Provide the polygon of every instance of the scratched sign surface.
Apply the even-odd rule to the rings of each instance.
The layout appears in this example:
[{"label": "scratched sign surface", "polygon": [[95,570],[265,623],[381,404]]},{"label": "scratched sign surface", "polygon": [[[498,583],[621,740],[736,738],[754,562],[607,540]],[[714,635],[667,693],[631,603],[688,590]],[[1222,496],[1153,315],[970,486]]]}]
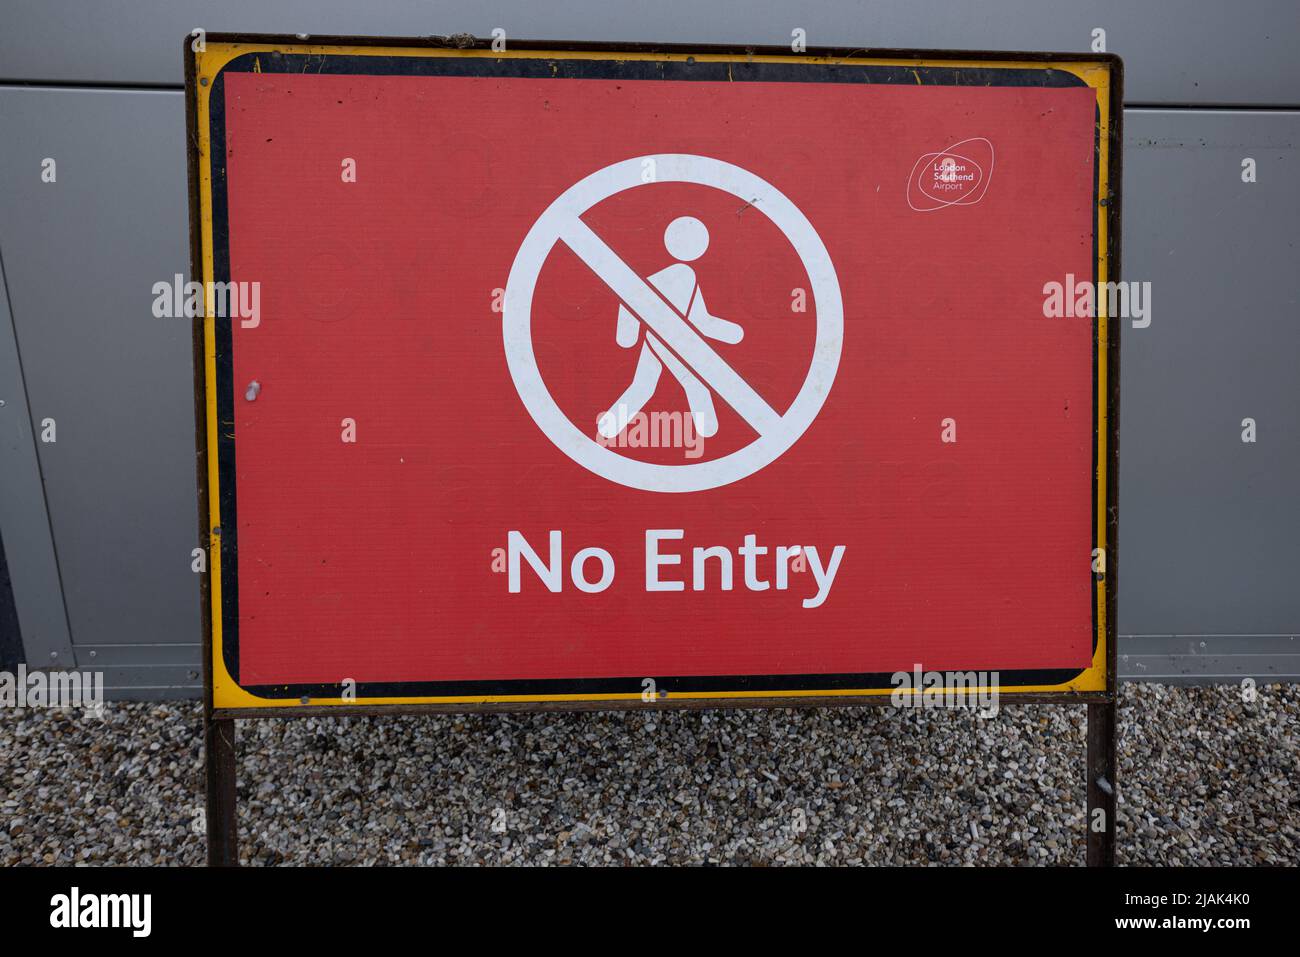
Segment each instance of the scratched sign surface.
[{"label": "scratched sign surface", "polygon": [[1104,280],[1099,197],[1106,195],[1106,64],[842,60],[809,57],[415,50],[211,43],[196,61],[204,279],[257,289],[256,312],[207,319],[206,338],[215,701],[219,708],[365,703],[658,699],[889,694],[892,674],[916,669],[998,672],[1003,691],[1103,689],[1105,582],[1093,570],[1103,530],[1106,393],[1101,321],[1044,317],[1044,284],[1071,276]]}]

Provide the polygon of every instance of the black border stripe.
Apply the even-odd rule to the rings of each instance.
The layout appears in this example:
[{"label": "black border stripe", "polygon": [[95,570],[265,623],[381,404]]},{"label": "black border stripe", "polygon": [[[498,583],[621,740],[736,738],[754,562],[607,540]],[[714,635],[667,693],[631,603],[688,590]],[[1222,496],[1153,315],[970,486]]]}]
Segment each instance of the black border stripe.
[{"label": "black border stripe", "polygon": [[[605,59],[444,57],[258,52],[237,56],[214,78],[209,102],[214,282],[230,281],[224,76],[228,72],[253,73],[255,60],[262,73],[428,76],[506,76],[545,79],[695,80],[745,82],[797,82],[1016,87],[1070,87],[1087,85],[1073,73],[1048,67],[1025,68],[756,62],[744,58],[726,61],[664,61]],[[462,697],[512,695],[610,694],[641,693],[644,677],[655,677],[657,688],[675,695],[708,692],[846,691],[891,688],[892,672],[856,674],[721,676],[632,676],[587,679],[396,682],[361,683],[354,689],[359,703],[373,697]],[[238,611],[238,551],[232,329],[229,321],[215,322],[219,499],[223,524],[220,530],[223,656],[228,673],[239,684]],[[273,685],[241,685],[247,692],[271,699],[341,697],[340,684],[305,683]],[[1001,688],[1063,684],[1083,673],[1085,669],[1012,670],[1001,674]],[[1093,483],[1089,521],[1096,547],[1098,322],[1093,318]],[[1093,654],[1097,647],[1096,588],[1089,590]],[[1094,248],[1097,240],[1097,165],[1094,169]],[[1100,164],[1100,110],[1094,146],[1095,164]],[[949,59],[995,58],[987,54],[956,53]],[[1005,54],[1006,59],[1028,60],[1025,54]],[[950,671],[991,670],[984,665]],[[1094,251],[1092,280],[1098,279]]]}]

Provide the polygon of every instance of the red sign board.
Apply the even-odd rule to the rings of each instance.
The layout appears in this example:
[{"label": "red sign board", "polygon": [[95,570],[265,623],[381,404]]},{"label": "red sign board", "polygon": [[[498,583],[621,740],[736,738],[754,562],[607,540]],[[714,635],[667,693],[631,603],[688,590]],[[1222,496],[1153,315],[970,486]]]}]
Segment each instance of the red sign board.
[{"label": "red sign board", "polygon": [[198,61],[204,279],[258,286],[258,315],[207,319],[205,368],[213,555],[213,682],[216,707],[581,700],[822,697],[889,693],[891,674],[915,669],[998,672],[1002,690],[1081,692],[1107,688],[1105,546],[1109,411],[1105,320],[1045,318],[1043,285],[1070,275],[1106,280],[1109,75],[1107,62],[819,58],[815,57],[358,48],[210,43]]}]

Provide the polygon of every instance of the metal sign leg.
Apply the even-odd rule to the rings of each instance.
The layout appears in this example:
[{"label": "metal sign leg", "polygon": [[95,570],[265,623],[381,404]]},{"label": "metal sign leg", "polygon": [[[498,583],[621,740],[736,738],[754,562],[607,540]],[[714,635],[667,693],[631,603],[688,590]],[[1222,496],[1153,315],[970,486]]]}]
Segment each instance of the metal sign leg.
[{"label": "metal sign leg", "polygon": [[205,723],[206,815],[209,866],[238,866],[238,849],[235,738],[235,719],[213,719],[209,717]]},{"label": "metal sign leg", "polygon": [[1088,705],[1087,731],[1087,866],[1114,866],[1117,822],[1116,755],[1116,725],[1117,703],[1113,701]]}]

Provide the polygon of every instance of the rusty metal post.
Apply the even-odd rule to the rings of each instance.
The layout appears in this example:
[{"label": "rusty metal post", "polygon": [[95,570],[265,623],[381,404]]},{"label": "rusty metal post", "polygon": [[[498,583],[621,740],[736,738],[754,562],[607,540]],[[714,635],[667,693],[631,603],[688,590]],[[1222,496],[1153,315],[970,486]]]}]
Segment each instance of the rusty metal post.
[{"label": "rusty metal post", "polygon": [[1087,728],[1087,866],[1114,866],[1117,822],[1116,754],[1116,719],[1117,703],[1113,700],[1106,703],[1088,705]]},{"label": "rusty metal post", "polygon": [[208,850],[207,861],[209,866],[238,866],[238,849],[235,738],[235,719],[213,719],[209,716],[205,722],[206,816]]}]

